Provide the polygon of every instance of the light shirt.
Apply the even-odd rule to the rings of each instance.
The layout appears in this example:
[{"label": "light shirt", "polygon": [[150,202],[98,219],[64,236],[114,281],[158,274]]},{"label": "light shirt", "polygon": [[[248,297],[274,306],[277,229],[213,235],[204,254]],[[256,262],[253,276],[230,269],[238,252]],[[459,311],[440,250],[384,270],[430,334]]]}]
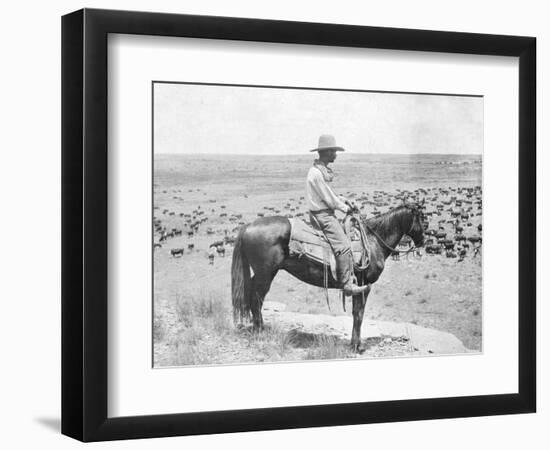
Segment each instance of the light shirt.
[{"label": "light shirt", "polygon": [[317,211],[329,209],[334,210],[338,209],[343,212],[347,212],[349,208],[340,197],[336,195],[325,180],[323,175],[319,169],[313,166],[309,170],[307,177],[306,188],[306,205],[309,211]]}]

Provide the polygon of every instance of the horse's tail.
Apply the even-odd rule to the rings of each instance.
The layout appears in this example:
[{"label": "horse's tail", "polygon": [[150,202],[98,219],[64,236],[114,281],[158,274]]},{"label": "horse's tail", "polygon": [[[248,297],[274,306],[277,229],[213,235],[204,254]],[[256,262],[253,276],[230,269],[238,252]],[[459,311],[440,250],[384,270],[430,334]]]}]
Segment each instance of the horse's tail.
[{"label": "horse's tail", "polygon": [[251,280],[249,263],[243,248],[243,237],[246,230],[244,225],[239,232],[235,241],[232,259],[231,278],[232,303],[233,309],[233,316],[235,324],[250,320],[251,312]]}]

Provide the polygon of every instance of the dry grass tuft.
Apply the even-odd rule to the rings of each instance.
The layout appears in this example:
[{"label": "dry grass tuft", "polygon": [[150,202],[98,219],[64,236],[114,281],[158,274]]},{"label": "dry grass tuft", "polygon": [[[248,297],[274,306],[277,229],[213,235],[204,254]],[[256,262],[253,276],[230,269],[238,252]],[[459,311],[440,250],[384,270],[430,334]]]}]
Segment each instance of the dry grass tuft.
[{"label": "dry grass tuft", "polygon": [[178,333],[174,343],[176,354],[176,365],[191,365],[204,363],[197,353],[197,344],[200,342],[202,334],[200,329],[193,327],[182,329],[179,333]]},{"label": "dry grass tuft", "polygon": [[175,352],[175,365],[187,365],[210,364],[214,362],[215,357],[207,344],[208,339],[214,336],[221,338],[228,333],[233,332],[229,303],[224,297],[216,292],[209,292],[203,296],[187,295],[176,295],[176,313],[179,320],[179,332],[172,342]]},{"label": "dry grass tuft", "polygon": [[166,335],[166,331],[163,320],[162,319],[159,315],[155,315],[154,319],[153,320],[153,336],[154,342],[159,342],[165,339]]},{"label": "dry grass tuft", "polygon": [[291,341],[287,332],[273,324],[271,325],[266,325],[263,331],[259,333],[249,330],[246,331],[246,336],[250,347],[257,352],[263,355],[264,360],[273,361],[278,361],[282,359],[291,347]]},{"label": "dry grass tuft", "polygon": [[230,312],[229,301],[222,295],[215,292],[210,292],[203,296],[198,297],[193,295],[176,296],[176,308],[178,319],[186,326],[190,326],[200,322],[210,321],[219,326],[223,325],[224,330],[230,323]]},{"label": "dry grass tuft", "polygon": [[316,337],[312,347],[308,350],[304,359],[311,360],[345,359],[349,356],[349,350],[346,344],[334,337],[321,335]]}]

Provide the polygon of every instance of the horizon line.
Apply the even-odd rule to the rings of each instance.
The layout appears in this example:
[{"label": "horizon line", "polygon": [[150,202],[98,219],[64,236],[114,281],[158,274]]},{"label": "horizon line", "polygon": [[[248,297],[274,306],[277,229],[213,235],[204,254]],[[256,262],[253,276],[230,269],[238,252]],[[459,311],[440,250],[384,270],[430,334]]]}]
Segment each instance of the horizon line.
[{"label": "horizon line", "polygon": [[[153,153],[154,156],[174,155],[187,156],[308,156],[309,153],[226,153],[228,152],[220,153],[213,153]],[[421,155],[448,156],[483,156],[483,153],[432,153],[428,152],[406,153],[373,153],[351,152],[346,151],[345,154],[362,155],[394,155],[398,156]],[[314,155],[314,152],[310,153]]]}]

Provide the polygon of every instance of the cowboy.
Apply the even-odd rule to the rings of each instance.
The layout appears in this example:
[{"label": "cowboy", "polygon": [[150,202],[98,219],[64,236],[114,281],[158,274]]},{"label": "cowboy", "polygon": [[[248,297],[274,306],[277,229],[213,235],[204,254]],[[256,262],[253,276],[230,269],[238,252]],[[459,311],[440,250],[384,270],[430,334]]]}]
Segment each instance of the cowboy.
[{"label": "cowboy", "polygon": [[342,147],[337,146],[333,135],[320,135],[318,147],[309,151],[317,151],[320,157],[315,160],[307,175],[306,192],[306,204],[309,210],[311,223],[323,232],[330,244],[336,258],[336,275],[338,284],[346,296],[359,295],[368,289],[368,285],[358,286],[352,282],[352,271],[353,263],[351,251],[351,243],[342,226],[335,215],[335,209],[347,213],[356,208],[352,202],[335,194],[329,185],[333,181],[334,175],[332,169],[327,166],[335,161],[338,151],[345,151]]}]

